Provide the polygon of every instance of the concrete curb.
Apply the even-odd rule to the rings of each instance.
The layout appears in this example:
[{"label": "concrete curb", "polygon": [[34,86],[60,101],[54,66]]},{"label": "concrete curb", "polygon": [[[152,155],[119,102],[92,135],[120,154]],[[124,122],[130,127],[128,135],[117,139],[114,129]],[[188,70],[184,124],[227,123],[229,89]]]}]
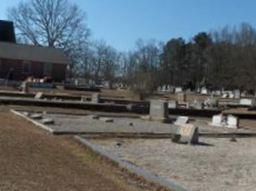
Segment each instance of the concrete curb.
[{"label": "concrete curb", "polygon": [[36,121],[31,119],[28,117],[24,115],[19,112],[16,111],[12,109],[11,110],[10,109],[11,113],[15,114],[15,115],[27,120],[35,125],[40,128],[53,134],[54,134],[54,131],[50,128]]},{"label": "concrete curb", "polygon": [[91,143],[85,139],[84,139],[79,136],[74,136],[74,138],[82,144],[89,148],[94,152],[113,161],[118,164],[119,167],[126,169],[130,172],[135,174],[140,177],[144,177],[146,181],[151,182],[164,187],[171,190],[172,191],[190,191],[172,180],[168,180],[162,177],[156,175],[132,164],[121,160],[111,155],[98,146]]}]

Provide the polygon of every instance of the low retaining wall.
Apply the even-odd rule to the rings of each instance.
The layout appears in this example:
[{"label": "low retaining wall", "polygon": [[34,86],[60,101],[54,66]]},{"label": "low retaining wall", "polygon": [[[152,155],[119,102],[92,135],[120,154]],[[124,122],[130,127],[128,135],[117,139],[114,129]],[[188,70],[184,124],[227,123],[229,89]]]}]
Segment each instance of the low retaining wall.
[{"label": "low retaining wall", "polygon": [[100,155],[109,159],[117,164],[118,164],[119,167],[126,169],[131,173],[135,174],[140,177],[143,177],[146,181],[151,182],[155,184],[159,185],[171,190],[172,191],[190,191],[174,181],[172,180],[168,180],[164,178],[157,175],[151,173],[139,167],[127,162],[121,160],[113,156],[107,152],[102,149],[98,146],[91,143],[85,139],[82,138],[78,136],[75,136],[75,139],[90,149],[94,152]]}]

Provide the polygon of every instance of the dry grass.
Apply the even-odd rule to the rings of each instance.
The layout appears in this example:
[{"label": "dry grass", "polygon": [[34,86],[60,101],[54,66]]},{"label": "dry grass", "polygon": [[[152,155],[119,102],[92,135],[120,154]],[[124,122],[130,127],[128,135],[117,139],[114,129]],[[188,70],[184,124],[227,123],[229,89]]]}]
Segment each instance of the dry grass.
[{"label": "dry grass", "polygon": [[128,176],[119,169],[102,160],[96,155],[76,143],[69,137],[55,137],[44,133],[40,131],[31,124],[20,119],[14,116],[8,112],[8,108],[0,107],[0,120],[1,124],[0,131],[0,190],[23,190],[30,191],[51,190],[70,191],[77,190],[98,191],[102,190],[106,191],[125,190],[133,191],[148,190],[157,190],[145,185],[132,178],[129,179]]}]

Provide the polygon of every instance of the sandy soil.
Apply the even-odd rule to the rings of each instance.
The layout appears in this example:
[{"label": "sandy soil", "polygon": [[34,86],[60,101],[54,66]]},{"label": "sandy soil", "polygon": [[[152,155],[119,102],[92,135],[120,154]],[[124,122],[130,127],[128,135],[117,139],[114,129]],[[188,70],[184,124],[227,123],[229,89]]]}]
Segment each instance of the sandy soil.
[{"label": "sandy soil", "polygon": [[169,140],[127,140],[91,140],[91,142],[100,145],[109,152],[111,152],[121,159],[130,162],[168,179],[176,180],[177,182],[193,191],[255,191],[256,185],[256,151],[255,147],[256,143],[256,138],[241,139],[237,139],[238,142],[230,142],[230,139],[201,138],[202,145],[196,146],[183,145],[173,143]]},{"label": "sandy soil", "polygon": [[68,137],[57,138],[46,134],[40,131],[29,123],[20,119],[8,112],[7,108],[0,108],[0,123],[1,121],[0,133],[0,190],[17,191],[17,190],[30,191],[76,191],[80,190],[93,191],[112,191],[127,190],[131,191],[150,190],[148,187],[140,188],[137,182],[129,178],[121,171],[98,158],[83,147],[74,142]]}]

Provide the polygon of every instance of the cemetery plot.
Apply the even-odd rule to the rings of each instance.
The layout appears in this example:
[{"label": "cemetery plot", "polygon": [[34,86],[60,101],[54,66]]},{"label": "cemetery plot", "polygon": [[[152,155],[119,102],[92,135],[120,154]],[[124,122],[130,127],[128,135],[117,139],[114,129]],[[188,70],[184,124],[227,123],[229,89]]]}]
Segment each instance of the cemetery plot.
[{"label": "cemetery plot", "polygon": [[[44,129],[51,129],[51,132],[55,134],[108,134],[114,134],[112,133],[121,134],[144,134],[169,135],[176,132],[176,129],[170,124],[166,124],[155,121],[147,121],[137,118],[115,117],[111,117],[92,115],[75,115],[55,114],[51,114],[29,113],[28,119],[33,120],[39,124],[47,124]],[[17,112],[26,117],[28,112]]]},{"label": "cemetery plot", "polygon": [[155,140],[149,139],[111,139],[105,140],[93,139],[89,142],[99,146],[105,151],[112,154],[122,160],[136,165],[168,180],[173,180],[180,185],[192,191],[206,190],[211,191],[230,190],[234,191],[249,190],[254,190],[256,186],[256,152],[255,150],[256,138],[241,139],[237,139],[237,142],[231,142],[231,139],[201,138],[199,144],[195,146],[184,144],[177,144],[167,139],[159,139]]},{"label": "cemetery plot", "polygon": [[[173,134],[177,134],[177,130],[179,126],[190,125],[187,117],[178,117],[176,122],[170,123],[163,123],[159,121],[154,121],[147,119],[141,119],[137,117],[132,117],[109,115],[102,113],[100,115],[92,114],[79,115],[65,114],[61,114],[42,112],[36,113],[24,111],[14,111],[14,113],[33,122],[38,126],[54,134],[77,134],[98,135],[102,136],[108,135],[114,137],[126,137],[133,138],[131,137],[164,138],[171,138]],[[216,128],[209,125],[206,121],[201,121],[194,118],[191,122],[197,127],[199,127],[199,135],[204,136],[212,136],[229,137],[235,133],[239,136],[255,136],[256,132],[254,129],[250,129],[238,128],[240,129],[232,128],[220,127]]]}]

